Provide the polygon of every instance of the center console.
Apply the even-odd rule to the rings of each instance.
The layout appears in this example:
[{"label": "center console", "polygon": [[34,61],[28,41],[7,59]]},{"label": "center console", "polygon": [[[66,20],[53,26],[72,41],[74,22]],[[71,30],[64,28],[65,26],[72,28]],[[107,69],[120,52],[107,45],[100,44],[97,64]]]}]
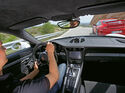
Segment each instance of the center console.
[{"label": "center console", "polygon": [[71,50],[66,50],[67,58],[67,69],[64,81],[63,89],[62,93],[78,93],[79,87],[80,84],[79,84],[81,77],[81,75],[83,67],[83,50],[76,50],[78,51],[74,50],[70,51]]}]

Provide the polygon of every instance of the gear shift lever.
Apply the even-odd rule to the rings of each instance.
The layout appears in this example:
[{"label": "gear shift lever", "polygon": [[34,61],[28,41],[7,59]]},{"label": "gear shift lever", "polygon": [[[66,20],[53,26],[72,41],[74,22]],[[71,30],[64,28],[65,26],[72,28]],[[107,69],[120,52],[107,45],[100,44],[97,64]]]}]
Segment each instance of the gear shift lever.
[{"label": "gear shift lever", "polygon": [[74,65],[72,64],[70,64],[69,75],[69,76],[74,77],[76,76],[75,72],[72,70],[74,69]]}]

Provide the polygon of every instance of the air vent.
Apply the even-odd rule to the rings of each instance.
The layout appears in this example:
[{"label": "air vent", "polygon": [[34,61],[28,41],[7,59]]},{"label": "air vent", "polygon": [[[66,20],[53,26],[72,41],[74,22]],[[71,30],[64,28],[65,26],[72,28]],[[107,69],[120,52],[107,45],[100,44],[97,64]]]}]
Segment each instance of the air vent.
[{"label": "air vent", "polygon": [[75,38],[71,40],[70,39],[70,43],[81,43],[85,41],[85,39],[83,38]]},{"label": "air vent", "polygon": [[81,43],[85,41],[85,39],[83,38],[81,38]]}]

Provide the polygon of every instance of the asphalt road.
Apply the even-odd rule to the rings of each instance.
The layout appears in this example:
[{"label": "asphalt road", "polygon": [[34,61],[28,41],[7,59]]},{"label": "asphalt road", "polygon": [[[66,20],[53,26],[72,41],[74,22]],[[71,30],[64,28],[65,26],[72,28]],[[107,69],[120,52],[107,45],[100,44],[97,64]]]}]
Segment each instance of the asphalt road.
[{"label": "asphalt road", "polygon": [[75,36],[79,36],[83,35],[87,36],[91,34],[92,32],[92,28],[90,27],[79,27],[71,29],[59,37],[61,38],[62,37]]},{"label": "asphalt road", "polygon": [[[85,87],[86,93],[125,93],[125,87],[112,84],[108,84],[99,82],[89,81],[85,81]],[[66,37],[71,36],[79,36],[84,35],[84,36],[88,35],[92,35],[92,28],[90,27],[83,27],[85,28],[81,27],[76,27],[78,28],[71,29],[59,37],[58,38]]]}]

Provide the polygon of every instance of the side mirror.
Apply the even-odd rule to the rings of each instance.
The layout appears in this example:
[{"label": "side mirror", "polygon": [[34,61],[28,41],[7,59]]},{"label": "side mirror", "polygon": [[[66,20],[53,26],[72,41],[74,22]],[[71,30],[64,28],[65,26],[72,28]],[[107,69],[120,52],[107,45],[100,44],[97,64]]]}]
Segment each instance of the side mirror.
[{"label": "side mirror", "polygon": [[79,26],[80,22],[81,21],[76,20],[73,20],[69,21],[62,21],[57,23],[57,25],[61,28],[65,29],[74,28],[78,26]]},{"label": "side mirror", "polygon": [[31,45],[27,42],[17,42],[13,44],[11,48],[13,50],[20,50],[25,48],[29,48],[30,46]]}]

